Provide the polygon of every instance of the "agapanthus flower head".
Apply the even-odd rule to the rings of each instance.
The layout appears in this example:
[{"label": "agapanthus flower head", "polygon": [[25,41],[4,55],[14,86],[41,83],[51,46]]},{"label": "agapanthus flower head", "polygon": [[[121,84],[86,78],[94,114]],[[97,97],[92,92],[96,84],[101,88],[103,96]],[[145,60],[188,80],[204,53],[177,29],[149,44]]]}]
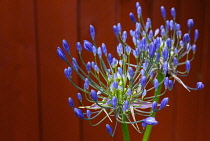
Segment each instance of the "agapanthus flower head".
[{"label": "agapanthus flower head", "polygon": [[[171,19],[166,19],[166,9],[162,6],[160,7],[164,23],[160,28],[154,29],[153,28],[151,19],[149,17],[144,24],[144,22],[140,3],[136,2],[137,17],[132,13],[129,14],[130,19],[134,24],[134,28],[129,31],[124,31],[120,23],[113,26],[113,30],[116,37],[119,42],[116,46],[116,56],[108,52],[106,45],[102,43],[100,48],[95,41],[95,28],[90,24],[90,33],[92,40],[92,42],[84,40],[84,49],[88,51],[83,53],[88,53],[94,57],[94,60],[84,60],[82,57],[82,45],[78,42],[76,46],[79,56],[80,62],[78,64],[76,59],[70,54],[70,48],[68,44],[64,39],[63,44],[64,49],[70,58],[70,62],[66,57],[65,53],[62,49],[58,47],[57,52],[58,56],[70,66],[63,71],[65,75],[73,85],[80,91],[77,96],[82,106],[76,107],[71,97],[68,100],[69,104],[73,109],[76,116],[82,119],[89,120],[93,126],[97,125],[108,118],[111,122],[115,121],[115,127],[113,131],[111,126],[107,123],[106,126],[107,132],[113,137],[118,123],[130,124],[133,127],[140,133],[144,132],[147,125],[155,125],[158,123],[154,117],[154,113],[160,111],[168,105],[169,99],[164,97],[161,102],[156,101],[157,98],[163,96],[168,90],[172,90],[176,80],[189,91],[202,89],[205,85],[201,82],[198,82],[195,88],[188,87],[182,81],[180,77],[183,76],[187,76],[190,71],[196,50],[196,42],[198,38],[198,30],[196,29],[194,33],[194,39],[192,42],[190,33],[194,26],[194,22],[191,18],[187,22],[187,26],[189,30],[186,34],[181,30],[181,26],[176,20],[176,13],[175,8],[171,8]],[[81,87],[76,85],[73,81],[72,70],[80,77],[85,84]],[[105,113],[105,117],[100,120],[97,124],[92,124],[91,120],[98,118],[101,113]],[[183,65],[187,68],[184,72],[178,69]],[[130,37],[126,32],[130,33],[131,44],[126,41]],[[86,105],[82,102],[86,100],[90,103]],[[160,90],[162,85],[164,85],[164,89]],[[155,93],[155,95],[151,97],[151,93]],[[138,126],[141,124],[142,128]],[[192,55],[188,55],[192,52]]]}]

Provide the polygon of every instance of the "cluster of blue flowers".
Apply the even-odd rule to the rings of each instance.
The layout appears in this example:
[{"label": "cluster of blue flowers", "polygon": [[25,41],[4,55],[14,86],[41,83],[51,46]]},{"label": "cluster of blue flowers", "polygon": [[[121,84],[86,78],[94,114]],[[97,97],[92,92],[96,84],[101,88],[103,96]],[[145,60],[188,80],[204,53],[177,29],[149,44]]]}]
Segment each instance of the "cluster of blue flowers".
[{"label": "cluster of blue flowers", "polygon": [[[196,44],[199,34],[197,29],[194,30],[194,40],[190,37],[194,24],[193,18],[187,21],[188,32],[183,34],[182,35],[181,26],[176,21],[176,12],[174,8],[171,9],[171,20],[166,20],[166,11],[163,6],[160,8],[165,24],[154,30],[152,28],[151,19],[148,17],[145,24],[142,15],[142,9],[138,1],[136,4],[137,19],[132,12],[129,15],[132,21],[135,25],[135,30],[130,30],[130,34],[133,44],[129,46],[126,41],[128,36],[126,31],[122,31],[121,23],[113,26],[114,33],[119,43],[116,48],[118,56],[115,58],[110,52],[109,54],[104,42],[99,48],[95,42],[95,36],[96,36],[94,27],[90,24],[90,33],[92,40],[92,42],[85,40],[83,46],[78,42],[76,46],[80,59],[81,64],[85,66],[86,70],[83,70],[78,64],[76,59],[70,54],[70,47],[67,42],[68,41],[63,40],[63,48],[65,52],[58,46],[57,51],[58,56],[70,66],[64,69],[64,74],[72,84],[74,86],[81,92],[76,95],[81,104],[77,109],[75,106],[72,98],[68,98],[69,105],[73,108],[75,115],[82,119],[89,120],[91,125],[95,126],[99,124],[107,118],[112,122],[114,118],[116,122],[114,129],[108,124],[106,124],[106,129],[112,137],[115,133],[118,122],[123,123],[130,124],[140,133],[142,133],[147,125],[155,125],[158,123],[154,117],[152,117],[154,113],[166,107],[169,99],[166,97],[158,104],[155,99],[165,94],[167,90],[172,90],[176,80],[189,91],[202,89],[205,85],[201,82],[197,82],[196,88],[189,87],[183,83],[179,77],[188,75],[191,68],[191,62],[194,58],[196,51]],[[72,71],[75,71],[84,82],[84,87],[80,87],[72,81]],[[82,58],[83,48],[94,55],[94,61],[90,62],[85,62]],[[96,124],[92,124],[91,120],[96,118],[103,112],[107,115]],[[149,93],[158,91],[163,84],[165,89],[161,93],[151,96]],[[86,107],[83,103],[83,97],[92,104]],[[179,71],[177,68],[182,65],[185,65],[186,69],[185,71]],[[67,53],[71,61],[67,59],[66,55]],[[157,79],[160,74],[163,79]],[[142,127],[140,129],[138,123],[141,123]]]}]

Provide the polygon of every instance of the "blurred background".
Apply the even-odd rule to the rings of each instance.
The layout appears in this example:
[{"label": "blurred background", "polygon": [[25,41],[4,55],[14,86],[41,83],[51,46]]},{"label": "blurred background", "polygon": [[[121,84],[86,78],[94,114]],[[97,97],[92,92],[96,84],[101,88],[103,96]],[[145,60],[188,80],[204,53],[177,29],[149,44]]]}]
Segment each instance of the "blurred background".
[{"label": "blurred background", "polygon": [[[89,25],[92,24],[96,30],[96,40],[99,45],[103,42],[107,45],[109,52],[115,53],[115,49],[117,42],[112,30],[112,26],[120,22],[123,29],[128,31],[135,27],[128,17],[129,12],[135,12],[135,6],[136,0],[30,0],[0,0],[0,106],[0,141],[105,141],[109,140],[118,141],[122,141],[122,135],[120,125],[114,138],[110,138],[105,128],[105,122],[96,127],[91,127],[87,121],[79,120],[74,114],[67,102],[68,97],[76,98],[77,90],[71,85],[63,74],[63,69],[68,66],[56,56],[56,48],[61,45],[62,39],[66,39],[71,46],[71,52],[75,58],[79,58],[75,46],[77,41],[89,40]],[[169,106],[157,114],[158,125],[154,126],[150,140],[155,141],[210,141],[210,108],[209,104],[210,96],[210,89],[209,85],[210,75],[210,61],[209,57],[210,49],[210,42],[209,38],[210,32],[210,0],[139,0],[143,10],[144,19],[151,17],[153,29],[160,27],[163,22],[160,12],[160,6],[164,5],[167,11],[167,17],[171,19],[170,12],[171,7],[176,7],[177,18],[177,22],[181,24],[183,31],[187,32],[187,28],[186,23],[188,19],[194,19],[195,24],[194,29],[198,28],[200,35],[197,44],[197,50],[195,59],[192,63],[192,68],[189,76],[181,79],[189,86],[195,87],[197,81],[202,81],[205,85],[204,90],[188,92],[177,82],[172,92],[166,94],[170,97]],[[141,140],[142,136],[131,128],[131,141]],[[83,85],[77,76],[73,76],[76,84]],[[89,59],[89,55],[86,51],[85,59]]]}]

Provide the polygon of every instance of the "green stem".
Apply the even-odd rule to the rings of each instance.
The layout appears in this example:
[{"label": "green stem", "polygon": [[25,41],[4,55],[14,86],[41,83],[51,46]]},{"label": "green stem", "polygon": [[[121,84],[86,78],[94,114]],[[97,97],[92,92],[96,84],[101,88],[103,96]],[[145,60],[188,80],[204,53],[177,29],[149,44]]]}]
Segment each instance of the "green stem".
[{"label": "green stem", "polygon": [[[142,141],[148,141],[151,133],[152,127],[152,125],[148,125],[147,124],[146,129],[144,133],[144,135]],[[157,78],[159,82],[162,82],[164,78],[164,75],[160,73],[158,74],[158,78]],[[162,85],[163,84],[160,84],[157,91],[155,91],[155,95],[159,95],[161,93]],[[157,97],[153,100],[156,101],[158,104],[159,98],[160,97]],[[154,117],[155,117],[156,113],[155,113],[151,116]]]},{"label": "green stem", "polygon": [[[124,123],[122,123],[122,128],[124,141],[130,141],[130,137],[129,133],[128,124]],[[122,119],[123,117],[123,121],[126,121],[126,115],[123,115]]]}]

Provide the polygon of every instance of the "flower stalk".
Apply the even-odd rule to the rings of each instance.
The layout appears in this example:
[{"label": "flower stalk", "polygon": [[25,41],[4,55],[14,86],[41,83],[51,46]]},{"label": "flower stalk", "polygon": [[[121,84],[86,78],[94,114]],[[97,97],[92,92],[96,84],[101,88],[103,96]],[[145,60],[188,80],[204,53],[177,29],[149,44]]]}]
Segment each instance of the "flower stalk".
[{"label": "flower stalk", "polygon": [[[143,136],[142,141],[148,141],[151,133],[152,129],[153,126],[151,125],[147,125]],[[162,87],[162,83],[160,86],[159,84],[157,91],[156,90],[154,94],[155,96],[160,95]],[[164,75],[163,75],[159,73],[157,79],[158,77],[158,81],[160,82],[164,80]],[[157,97],[153,100],[156,101],[158,104],[159,100],[159,97]],[[154,117],[156,116],[156,113],[155,113],[151,116]]]},{"label": "flower stalk", "polygon": [[[123,137],[124,141],[130,141],[130,135],[129,131],[128,124],[122,123],[122,125]],[[123,121],[126,121],[126,115],[123,115]]]}]

